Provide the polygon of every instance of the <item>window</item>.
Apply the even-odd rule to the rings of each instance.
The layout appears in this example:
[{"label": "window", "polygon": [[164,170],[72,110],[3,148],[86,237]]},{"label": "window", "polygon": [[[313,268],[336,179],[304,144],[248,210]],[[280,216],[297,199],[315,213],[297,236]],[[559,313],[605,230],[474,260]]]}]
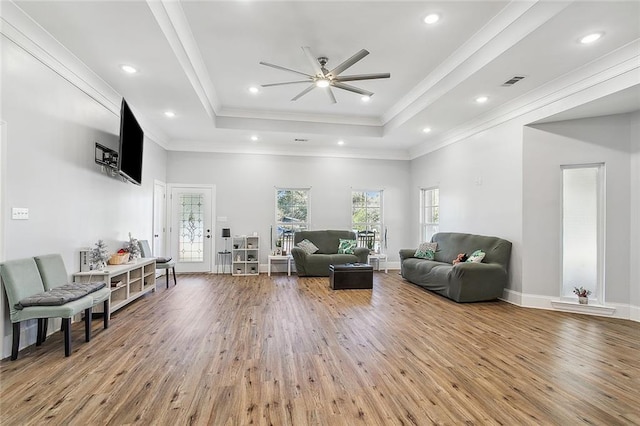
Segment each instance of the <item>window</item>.
[{"label": "window", "polygon": [[604,225],[603,214],[604,200],[603,187],[604,165],[562,166],[562,265],[562,296],[575,299],[573,292],[574,287],[582,287],[591,292],[591,297],[599,303],[604,304],[603,293]]},{"label": "window", "polygon": [[437,233],[439,229],[439,188],[425,188],[421,190],[421,214],[420,221],[422,242],[426,242],[431,241],[433,234]]},{"label": "window", "polygon": [[365,247],[378,253],[381,247],[382,225],[382,190],[371,190],[369,191],[352,191],[352,229],[358,234],[358,245]]},{"label": "window", "polygon": [[309,193],[309,189],[276,188],[276,206],[275,219],[276,225],[275,246],[280,249],[289,252],[293,245],[293,240],[292,236],[294,232],[308,229]]}]

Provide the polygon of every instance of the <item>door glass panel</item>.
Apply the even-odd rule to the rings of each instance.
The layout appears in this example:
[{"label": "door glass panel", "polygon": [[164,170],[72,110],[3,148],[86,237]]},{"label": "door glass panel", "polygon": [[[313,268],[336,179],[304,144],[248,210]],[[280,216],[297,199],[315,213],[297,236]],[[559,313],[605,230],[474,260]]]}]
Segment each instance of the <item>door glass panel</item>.
[{"label": "door glass panel", "polygon": [[204,194],[180,194],[180,221],[179,244],[178,250],[180,262],[202,262],[204,259],[204,223],[203,219],[204,207]]}]

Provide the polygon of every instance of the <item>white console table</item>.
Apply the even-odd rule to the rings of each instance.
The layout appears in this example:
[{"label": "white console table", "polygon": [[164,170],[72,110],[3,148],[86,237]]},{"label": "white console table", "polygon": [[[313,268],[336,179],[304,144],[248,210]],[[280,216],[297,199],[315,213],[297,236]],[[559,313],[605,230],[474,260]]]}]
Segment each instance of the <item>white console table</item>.
[{"label": "white console table", "polygon": [[[74,282],[86,283],[93,282],[106,282],[111,289],[108,317],[113,312],[147,293],[156,289],[156,284],[155,273],[156,269],[155,258],[141,258],[122,265],[108,265],[102,270],[95,270],[84,272],[77,272],[73,274]],[[99,313],[103,312],[102,304],[99,304],[93,308],[93,312]]]}]

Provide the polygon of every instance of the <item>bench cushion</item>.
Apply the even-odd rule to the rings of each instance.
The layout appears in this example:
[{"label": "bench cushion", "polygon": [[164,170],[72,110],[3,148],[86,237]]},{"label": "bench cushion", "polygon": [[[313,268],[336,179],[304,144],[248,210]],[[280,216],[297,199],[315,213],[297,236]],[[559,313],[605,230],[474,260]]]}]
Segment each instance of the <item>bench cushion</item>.
[{"label": "bench cushion", "polygon": [[105,282],[97,283],[78,283],[66,284],[47,291],[35,294],[22,299],[15,305],[15,309],[22,309],[29,306],[58,306],[81,298],[106,286]]}]

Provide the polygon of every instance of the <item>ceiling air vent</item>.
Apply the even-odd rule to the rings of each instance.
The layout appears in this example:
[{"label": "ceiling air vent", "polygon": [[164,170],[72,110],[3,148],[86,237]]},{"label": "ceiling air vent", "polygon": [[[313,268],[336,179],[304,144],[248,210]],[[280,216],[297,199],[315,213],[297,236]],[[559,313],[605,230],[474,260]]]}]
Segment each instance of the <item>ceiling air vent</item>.
[{"label": "ceiling air vent", "polygon": [[294,142],[307,142],[310,140],[308,139],[300,138],[296,138],[295,137]]},{"label": "ceiling air vent", "polygon": [[522,76],[515,76],[510,79],[502,84],[501,86],[504,87],[509,87],[513,85],[526,77]]}]

